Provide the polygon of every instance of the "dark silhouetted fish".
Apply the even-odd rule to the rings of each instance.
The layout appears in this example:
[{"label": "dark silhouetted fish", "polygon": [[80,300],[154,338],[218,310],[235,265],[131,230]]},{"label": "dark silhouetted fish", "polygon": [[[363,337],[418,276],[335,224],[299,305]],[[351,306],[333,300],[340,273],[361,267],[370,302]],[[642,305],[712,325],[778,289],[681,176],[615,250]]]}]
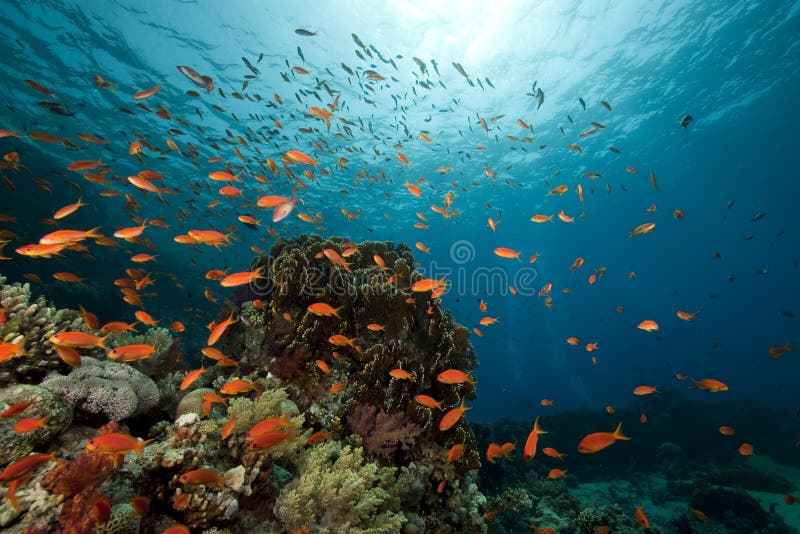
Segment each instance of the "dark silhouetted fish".
[{"label": "dark silhouetted fish", "polygon": [[693,121],[693,117],[691,115],[687,114],[681,119],[680,123],[680,127],[683,128],[687,128],[689,124]]}]

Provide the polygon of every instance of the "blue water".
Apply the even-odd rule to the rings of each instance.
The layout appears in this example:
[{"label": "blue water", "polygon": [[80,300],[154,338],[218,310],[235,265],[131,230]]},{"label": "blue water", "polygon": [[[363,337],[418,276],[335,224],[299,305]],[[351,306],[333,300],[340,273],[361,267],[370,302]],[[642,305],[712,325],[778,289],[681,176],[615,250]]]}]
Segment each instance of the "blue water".
[{"label": "blue water", "polygon": [[[63,305],[85,304],[106,317],[133,321],[131,308],[117,302],[110,281],[123,275],[126,253],[93,246],[94,264],[74,254],[63,260],[29,260],[10,251],[52,230],[38,221],[81,196],[90,203],[69,222],[76,228],[134,226],[122,208],[125,199],[97,196],[103,188],[64,170],[72,160],[102,158],[120,178],[109,186],[140,201],[139,218],[163,217],[171,227],[146,229],[158,251],[157,296],[148,302],[155,315],[184,320],[200,336],[219,308],[201,296],[206,286],[221,300],[234,295],[201,278],[211,268],[247,269],[253,244],[266,251],[275,238],[237,223],[236,215],[252,213],[267,224],[270,214],[220,197],[206,175],[223,167],[205,162],[212,155],[240,165],[224,130],[251,140],[243,149],[250,170],[273,178],[258,162],[296,148],[319,158],[316,180],[297,190],[299,212],[324,214],[322,235],[427,244],[432,254],[414,253],[424,268],[440,274],[449,269],[453,287],[442,303],[470,329],[481,319],[478,298],[499,321],[471,339],[479,358],[479,396],[469,417],[486,422],[505,415],[529,418],[543,411],[539,399],[552,398],[555,408],[597,409],[631,403],[633,387],[645,383],[707,400],[713,395],[691,390],[673,374],[717,378],[731,387],[724,397],[750,399],[793,412],[799,367],[795,350],[779,360],[769,359],[768,347],[798,341],[798,319],[779,312],[800,314],[798,137],[800,81],[800,2],[743,1],[607,2],[452,2],[434,6],[427,2],[160,2],[3,2],[0,6],[0,43],[4,51],[0,127],[21,132],[40,130],[73,140],[80,150],[9,137],[0,139],[3,154],[16,150],[33,175],[11,173],[18,190],[2,192],[0,211],[21,219],[1,226],[17,233],[3,268],[16,281],[26,272],[38,273],[46,283],[42,290]],[[224,229],[230,224],[241,241],[219,253],[211,248],[199,254],[171,240],[190,229]],[[123,180],[144,168],[165,173],[164,186],[182,191],[163,205]],[[322,107],[333,100],[317,81],[340,93],[340,106],[328,134],[322,121],[302,115],[310,105]],[[137,107],[130,95],[157,85],[162,90],[142,104],[167,107],[174,118],[166,121]],[[226,96],[207,94],[175,69],[183,64],[211,77]],[[69,289],[49,278],[55,271],[72,271],[89,279],[89,291]],[[352,32],[397,65],[356,57]],[[429,208],[452,190],[459,217],[444,220]],[[274,227],[280,236],[320,231],[292,216]],[[166,138],[198,148],[197,166],[166,148]],[[146,150],[141,163],[126,153],[139,135],[165,152]],[[555,216],[562,208],[575,222],[530,223],[535,212]],[[496,266],[501,274],[487,287],[471,288],[476,275]],[[73,117],[58,116],[35,104],[41,101],[63,101]],[[244,198],[252,202],[267,191],[247,175]],[[262,72],[243,91],[244,56]],[[411,196],[402,183],[425,177],[422,199]],[[294,182],[275,177],[273,193],[291,197]],[[109,145],[91,145],[74,137],[80,131],[107,138]],[[520,250],[522,262],[493,255],[495,246]],[[532,292],[552,282],[552,310]],[[653,233],[629,238],[628,232],[643,222],[657,223]],[[363,88],[369,67],[390,79]],[[661,331],[648,334],[635,327],[644,319],[657,320]],[[23,84],[31,78],[57,92],[48,97]],[[52,195],[35,188],[31,175],[50,181]],[[333,136],[343,132],[339,117],[352,121],[353,138]],[[675,311],[701,312],[693,323],[678,320]],[[94,86],[96,74],[117,85],[113,91]],[[579,140],[594,120],[608,128]],[[428,218],[429,229],[414,229],[417,210]],[[589,286],[588,275],[606,266],[606,277]],[[545,94],[541,108],[530,94],[533,83]],[[570,187],[564,196],[545,196],[559,183]],[[330,145],[322,152],[310,145],[321,136]],[[486,226],[488,217],[502,220],[495,234]],[[588,354],[582,345],[596,340],[601,350]],[[422,77],[413,56],[423,59],[429,73]],[[678,123],[687,112],[695,119],[685,130]],[[185,288],[176,288],[166,273],[178,274]],[[573,274],[569,266],[579,256],[586,264]],[[81,183],[80,193],[62,183],[66,178]],[[530,294],[508,295],[509,282]],[[396,160],[398,150],[409,156],[410,168]],[[310,75],[293,74],[287,66],[303,66]],[[585,188],[583,205],[574,192],[578,182]],[[435,143],[420,142],[418,132],[426,130]],[[532,143],[508,140],[506,135],[535,138]],[[378,179],[353,180],[362,169]],[[318,32],[314,37],[297,35],[296,27]],[[342,155],[350,160],[343,171],[334,166]],[[583,155],[567,149],[568,142],[583,146]],[[300,127],[318,128],[316,135],[297,133]],[[348,77],[341,62],[363,74]],[[462,64],[474,87],[453,67]],[[517,117],[532,125],[533,133],[519,127]],[[190,211],[184,223],[175,214],[184,207]],[[571,335],[581,339],[579,348],[565,343]],[[267,108],[277,92],[284,104]],[[483,174],[486,165],[498,174],[496,180]],[[651,170],[657,176],[657,191],[647,178]],[[342,207],[361,216],[348,221]],[[127,246],[133,253],[150,252],[141,246]],[[233,99],[234,90],[253,99]],[[431,79],[430,91],[416,82]],[[440,165],[455,169],[440,176]]]}]

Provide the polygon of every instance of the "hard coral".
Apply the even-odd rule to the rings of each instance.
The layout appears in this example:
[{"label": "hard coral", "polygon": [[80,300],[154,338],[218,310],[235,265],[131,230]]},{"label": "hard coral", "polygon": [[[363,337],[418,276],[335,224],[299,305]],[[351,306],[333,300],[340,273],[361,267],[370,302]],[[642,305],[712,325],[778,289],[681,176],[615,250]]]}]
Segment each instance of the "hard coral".
[{"label": "hard coral", "polygon": [[159,403],[159,391],[155,383],[145,375],[125,364],[84,357],[82,366],[73,370],[66,376],[59,375],[50,377],[42,382],[41,386],[55,393],[74,406],[77,411],[89,416],[102,416],[107,419],[119,421],[138,413],[143,413]]},{"label": "hard coral", "polygon": [[57,332],[71,330],[86,330],[82,319],[77,311],[65,309],[57,309],[41,295],[31,302],[32,297],[29,284],[5,284],[6,278],[0,275],[0,309],[5,311],[7,318],[6,324],[0,325],[0,342],[10,342],[23,335],[25,339],[25,349],[31,355],[16,358],[0,364],[0,386],[19,383],[38,383],[49,372],[68,369],[68,366],[57,357],[54,349],[48,338]]},{"label": "hard coral", "polygon": [[391,458],[399,448],[406,452],[413,447],[418,437],[423,433],[425,429],[413,423],[404,413],[395,413],[389,414],[370,404],[364,404],[356,407],[355,411],[347,418],[348,424],[353,433],[361,436],[366,452],[387,459]]}]

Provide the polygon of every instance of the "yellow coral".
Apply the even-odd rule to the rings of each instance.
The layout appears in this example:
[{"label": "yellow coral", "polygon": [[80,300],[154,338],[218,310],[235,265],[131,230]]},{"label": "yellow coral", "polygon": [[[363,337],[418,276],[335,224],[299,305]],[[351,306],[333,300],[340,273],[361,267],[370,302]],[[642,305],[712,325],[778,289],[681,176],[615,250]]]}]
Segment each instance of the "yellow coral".
[{"label": "yellow coral", "polygon": [[338,442],[326,442],[317,445],[306,452],[301,462],[300,478],[287,485],[278,497],[274,510],[275,515],[290,532],[306,526],[321,534],[344,532],[352,534],[378,534],[399,532],[406,519],[400,509],[400,499],[395,495],[403,489],[397,487],[394,467],[379,467],[375,462],[365,462],[362,448],[341,447]]}]

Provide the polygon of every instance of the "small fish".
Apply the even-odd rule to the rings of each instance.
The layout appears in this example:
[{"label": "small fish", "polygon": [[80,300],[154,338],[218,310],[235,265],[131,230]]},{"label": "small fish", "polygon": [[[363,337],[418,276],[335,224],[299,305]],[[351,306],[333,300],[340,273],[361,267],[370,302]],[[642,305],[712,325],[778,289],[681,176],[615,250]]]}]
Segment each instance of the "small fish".
[{"label": "small fish", "polygon": [[614,432],[598,432],[590,434],[582,439],[578,446],[578,452],[585,454],[590,453],[595,453],[610,446],[618,440],[629,440],[632,439],[622,434],[620,422]]},{"label": "small fish", "polygon": [[245,65],[252,73],[256,75],[260,75],[260,71],[254,66],[252,65],[246,57],[241,57],[242,60]]},{"label": "small fish", "polygon": [[681,129],[682,128],[686,129],[693,120],[693,118],[691,115],[687,114],[681,120],[679,125]]},{"label": "small fish", "polygon": [[312,32],[308,30],[300,28],[294,30],[295,33],[302,36],[316,36],[318,32]]}]

